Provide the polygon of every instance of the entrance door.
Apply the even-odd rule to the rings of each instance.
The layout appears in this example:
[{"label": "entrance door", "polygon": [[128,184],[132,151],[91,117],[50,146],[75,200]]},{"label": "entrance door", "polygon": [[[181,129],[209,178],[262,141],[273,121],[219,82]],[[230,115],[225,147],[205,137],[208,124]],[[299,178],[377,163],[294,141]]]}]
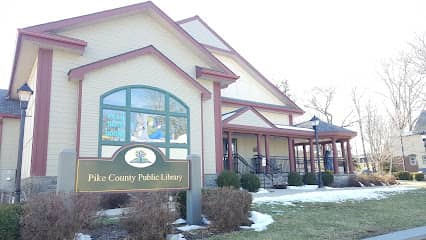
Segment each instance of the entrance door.
[{"label": "entrance door", "polygon": [[[229,169],[228,152],[228,140],[227,138],[223,138],[223,143],[224,165],[225,169],[229,170],[230,168]],[[238,139],[234,138],[232,140],[232,147],[231,145],[232,153],[233,155],[238,153],[237,140]]]}]

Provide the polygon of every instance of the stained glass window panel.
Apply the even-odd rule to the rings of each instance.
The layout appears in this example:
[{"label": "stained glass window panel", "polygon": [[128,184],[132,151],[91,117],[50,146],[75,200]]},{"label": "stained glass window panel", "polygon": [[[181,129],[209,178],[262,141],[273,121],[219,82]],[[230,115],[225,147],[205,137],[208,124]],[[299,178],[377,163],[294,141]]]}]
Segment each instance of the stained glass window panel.
[{"label": "stained glass window panel", "polygon": [[183,117],[170,117],[169,131],[170,137],[170,143],[181,143],[186,144],[188,139],[187,132],[187,118]]},{"label": "stained glass window panel", "polygon": [[165,117],[160,115],[149,114],[143,113],[137,113],[131,112],[131,141],[136,142],[165,142],[166,135],[165,127],[166,129],[165,122]]},{"label": "stained glass window panel", "polygon": [[112,110],[106,109],[103,110],[102,123],[102,141],[125,141],[126,125],[126,116],[125,112],[121,111]]},{"label": "stained glass window panel", "polygon": [[163,111],[165,110],[165,95],[162,93],[158,91],[150,89],[134,88],[136,89],[131,89],[131,107],[136,108],[140,108],[152,110]]},{"label": "stained glass window panel", "polygon": [[126,90],[121,90],[116,92],[115,92],[103,98],[103,104],[113,105],[118,106],[125,106],[126,104]]},{"label": "stained glass window panel", "polygon": [[169,103],[170,108],[170,112],[183,113],[187,113],[187,111],[184,105],[183,105],[178,101],[172,98],[170,98]]}]

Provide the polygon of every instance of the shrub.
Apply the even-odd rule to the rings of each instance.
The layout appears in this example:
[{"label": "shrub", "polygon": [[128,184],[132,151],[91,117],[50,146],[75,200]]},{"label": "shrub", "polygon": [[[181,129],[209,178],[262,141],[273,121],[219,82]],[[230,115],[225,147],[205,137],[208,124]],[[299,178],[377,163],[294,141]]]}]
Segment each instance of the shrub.
[{"label": "shrub", "polygon": [[411,178],[411,174],[409,172],[405,171],[400,171],[402,172],[398,172],[396,177],[397,177],[398,180],[410,180]]},{"label": "shrub", "polygon": [[186,191],[181,191],[180,193],[179,191],[176,197],[177,205],[177,209],[180,214],[180,217],[184,219],[186,219]]},{"label": "shrub", "polygon": [[21,212],[21,208],[20,205],[12,204],[0,204],[0,240],[18,239],[19,235],[19,221]]},{"label": "shrub", "polygon": [[126,193],[106,193],[101,195],[100,204],[101,208],[104,209],[108,209],[119,208],[129,203],[130,199],[130,196]]},{"label": "shrub", "polygon": [[316,175],[314,173],[310,173],[308,172],[304,174],[303,179],[303,183],[307,185],[313,185],[317,184]]},{"label": "shrub", "polygon": [[332,171],[324,171],[326,172],[322,172],[322,179],[324,186],[331,186],[333,184],[334,180],[334,176]]},{"label": "shrub", "polygon": [[418,173],[413,173],[412,175],[412,179],[418,181],[423,181],[424,179],[424,174],[420,172],[416,172]]},{"label": "shrub", "polygon": [[370,186],[392,185],[397,184],[396,179],[393,175],[389,175],[371,174],[358,174],[360,175],[356,175],[351,184],[351,186],[360,186],[360,182],[363,186],[369,187]]},{"label": "shrub", "polygon": [[288,185],[291,186],[299,186],[303,185],[302,177],[301,177],[299,173],[294,172],[290,172],[288,176]]},{"label": "shrub", "polygon": [[93,194],[73,194],[69,195],[50,193],[43,193],[32,196],[23,206],[22,211],[22,217],[21,221],[22,225],[22,239],[42,240],[47,239],[73,239],[75,233],[89,226],[93,221],[92,217],[95,216],[96,208],[98,205],[97,196]]},{"label": "shrub", "polygon": [[128,232],[131,239],[145,240],[146,239],[151,240],[166,239],[166,235],[171,229],[171,224],[175,218],[175,213],[174,209],[171,209],[168,203],[168,195],[160,192],[151,192],[149,193],[138,194],[138,199],[131,202],[129,206],[133,208],[133,211],[126,213],[126,218],[121,219],[121,224]]},{"label": "shrub", "polygon": [[226,170],[225,170],[218,176],[216,181],[218,186],[221,187],[233,187],[237,189],[241,188],[240,187],[240,180],[239,175],[234,172]]},{"label": "shrub", "polygon": [[250,174],[243,174],[241,177],[241,184],[242,188],[247,190],[250,192],[256,192],[260,187],[260,181],[258,177],[254,174],[248,173]]},{"label": "shrub", "polygon": [[214,230],[221,232],[227,232],[239,229],[241,225],[248,224],[248,213],[250,209],[252,198],[251,194],[246,191],[242,191],[231,188],[219,188],[215,189],[210,189],[203,191],[202,202],[202,211],[212,223],[211,226]]}]

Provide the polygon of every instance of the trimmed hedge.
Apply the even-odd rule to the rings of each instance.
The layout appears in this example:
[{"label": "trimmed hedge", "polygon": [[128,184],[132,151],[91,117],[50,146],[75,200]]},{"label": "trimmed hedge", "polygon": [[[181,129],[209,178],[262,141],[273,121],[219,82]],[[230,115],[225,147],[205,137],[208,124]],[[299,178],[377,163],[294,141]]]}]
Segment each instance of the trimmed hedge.
[{"label": "trimmed hedge", "polygon": [[290,172],[288,175],[288,185],[291,186],[302,186],[303,184],[302,178],[300,174],[296,172]]},{"label": "trimmed hedge", "polygon": [[324,186],[331,186],[333,184],[334,180],[334,176],[332,171],[324,171],[326,172],[322,172],[322,179]]},{"label": "trimmed hedge", "polygon": [[20,205],[12,204],[0,204],[0,240],[3,240],[18,239],[19,235],[19,221],[21,214],[21,209]]},{"label": "trimmed hedge", "polygon": [[232,171],[225,170],[217,177],[216,182],[219,188],[220,187],[233,187],[237,189],[239,189],[241,185],[239,175]]},{"label": "trimmed hedge", "polygon": [[423,181],[425,179],[424,174],[425,173],[421,173],[419,172],[417,173],[412,173],[412,179],[418,181]]},{"label": "trimmed hedge", "polygon": [[305,173],[303,177],[303,183],[306,185],[316,185],[317,183],[317,178],[315,174],[313,173],[308,173],[310,172],[306,173]]},{"label": "trimmed hedge", "polygon": [[260,187],[260,179],[254,174],[249,173],[247,174],[243,174],[241,177],[241,185],[243,189],[245,189],[250,192],[257,192]]},{"label": "trimmed hedge", "polygon": [[411,174],[407,171],[403,171],[396,173],[396,176],[398,180],[410,180],[412,179]]}]

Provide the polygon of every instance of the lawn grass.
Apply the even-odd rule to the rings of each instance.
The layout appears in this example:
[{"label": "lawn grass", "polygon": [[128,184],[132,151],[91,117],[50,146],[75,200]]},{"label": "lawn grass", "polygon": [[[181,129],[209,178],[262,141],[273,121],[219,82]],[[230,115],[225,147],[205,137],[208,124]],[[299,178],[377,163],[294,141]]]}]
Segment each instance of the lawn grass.
[{"label": "lawn grass", "polygon": [[222,235],[216,236],[210,239],[230,239],[234,240],[251,239],[289,239],[293,240],[302,239],[359,239],[414,227],[426,225],[426,189],[421,189],[394,195],[382,200],[368,200],[359,202],[331,203],[299,203],[294,206],[272,205],[256,205],[253,210],[272,215],[275,222],[268,226],[267,230],[262,232],[246,231],[240,231]]}]

